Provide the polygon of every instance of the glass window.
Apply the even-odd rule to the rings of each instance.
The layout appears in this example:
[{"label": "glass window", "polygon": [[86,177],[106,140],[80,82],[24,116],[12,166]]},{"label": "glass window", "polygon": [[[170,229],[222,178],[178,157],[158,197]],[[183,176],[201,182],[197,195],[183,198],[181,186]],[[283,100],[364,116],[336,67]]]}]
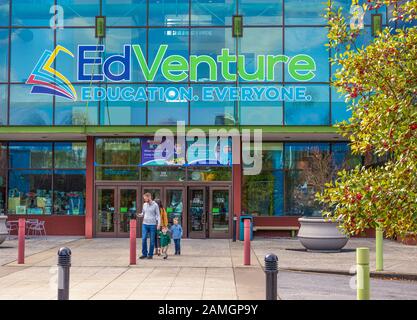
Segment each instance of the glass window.
[{"label": "glass window", "polygon": [[82,142],[56,142],[54,148],[54,162],[55,168],[86,168],[86,154],[87,150],[86,143]]},{"label": "glass window", "polygon": [[[262,68],[258,67],[258,56],[277,55],[283,55],[282,40],[282,28],[267,28],[267,32],[265,28],[245,28],[244,30],[243,37],[240,42],[239,47],[239,55],[243,55],[245,58],[244,68],[239,67],[239,74],[246,73],[250,75],[255,74],[263,69],[266,70],[266,67]],[[283,63],[278,63],[274,66],[273,79],[267,81],[276,81],[274,82],[282,81]],[[264,81],[268,79],[263,79],[261,80],[254,80],[257,81]],[[240,80],[244,81],[241,74]],[[262,72],[261,76],[266,72]],[[264,64],[268,63],[265,60]]]},{"label": "glass window", "polygon": [[54,5],[54,0],[17,0],[11,1],[12,5],[12,26],[50,26],[50,21],[53,21],[53,16],[50,12],[51,7]]},{"label": "glass window", "polygon": [[[9,30],[1,30],[0,28],[0,82],[7,82],[8,80],[8,57],[9,37]],[[0,2],[0,13],[1,11],[1,0]],[[1,19],[1,12],[0,14],[0,21]]]},{"label": "glass window", "polygon": [[3,125],[7,125],[7,85],[0,85],[0,126]]},{"label": "glass window", "polygon": [[6,175],[7,177],[7,145],[4,143],[0,143],[0,214],[3,214],[5,211],[6,196],[7,180]]},{"label": "glass window", "polygon": [[[118,99],[114,101],[109,101],[109,99],[100,102],[100,109],[100,124],[105,125],[146,125],[146,101],[134,101],[133,97],[132,101],[123,101],[122,99]],[[136,90],[140,87],[136,85],[126,86],[119,85],[115,86],[110,85],[105,87],[107,91],[111,90],[116,95],[118,90],[127,90],[126,92],[131,93],[134,98]]]},{"label": "glass window", "polygon": [[[219,101],[218,96],[214,94],[214,101],[192,101],[191,104],[190,119],[191,125],[232,125],[236,124],[235,111],[235,105],[234,101]],[[203,86],[194,86],[193,89],[193,94],[201,98],[203,95]],[[219,85],[217,86],[204,86],[210,90],[225,90],[230,87]]]},{"label": "glass window", "polygon": [[204,25],[202,26],[212,25],[217,26],[232,25],[232,17],[236,12],[236,0],[225,0],[221,1],[203,0],[191,0],[191,25],[195,26]]},{"label": "glass window", "polygon": [[[105,52],[104,54],[106,58],[112,55],[119,55],[124,53],[124,44],[131,44],[140,45],[140,46],[145,57],[146,57],[146,29],[136,28],[118,28],[116,29],[107,29],[106,36],[103,41],[105,46]],[[132,48],[130,54],[131,54],[130,75],[131,81],[136,82],[141,82],[146,81],[144,77],[138,62]],[[113,63],[110,67],[111,72],[116,75],[121,74],[124,70],[124,66],[119,63]]]},{"label": "glass window", "polygon": [[282,0],[238,0],[239,14],[244,16],[244,25],[282,25]]},{"label": "glass window", "polygon": [[315,160],[315,155],[328,154],[330,151],[330,145],[327,143],[285,143],[285,168],[290,169],[295,169],[300,170],[305,169],[307,165],[311,162]]},{"label": "glass window", "polygon": [[358,165],[362,164],[362,157],[359,155],[353,155],[350,148],[349,144],[345,142],[339,143],[332,143],[331,148],[332,146],[332,154],[333,164],[337,170],[344,169],[351,169]]},{"label": "glass window", "polygon": [[29,85],[11,85],[10,92],[10,125],[31,125],[35,126],[52,125],[53,103],[52,95],[30,94],[31,88]]},{"label": "glass window", "polygon": [[12,214],[34,214],[32,215],[52,214],[53,209],[52,198],[52,170],[10,170],[9,175],[8,210]]},{"label": "glass window", "polygon": [[[319,82],[329,82],[329,53],[325,44],[328,43],[327,33],[327,29],[323,27],[300,27],[298,28],[285,28],[285,55],[292,57],[300,54],[304,54],[308,55],[314,59],[316,66],[315,77],[310,81]],[[295,81],[288,72],[288,68],[286,68],[285,81]]]},{"label": "glass window", "polygon": [[52,168],[52,143],[46,142],[41,143],[27,142],[14,142],[9,144],[9,158],[10,168]]},{"label": "glass window", "polygon": [[146,26],[147,4],[147,0],[103,0],[103,13],[106,17],[106,24],[109,26]]},{"label": "glass window", "polygon": [[[235,39],[232,38],[232,33],[230,28],[201,28],[191,30],[191,54],[199,56],[202,55],[209,55],[215,62],[216,67],[212,61],[210,68],[209,63],[202,62],[195,66],[198,77],[197,79],[190,79],[199,82],[209,82],[212,77],[211,72],[218,81],[225,81],[220,65],[216,61],[217,57],[222,54],[222,49],[229,49],[229,55],[235,57],[236,50],[235,49]],[[232,61],[229,65],[229,74],[234,75],[236,74],[236,63]]]},{"label": "glass window", "polygon": [[[172,99],[165,97],[165,100],[161,101],[158,98],[154,101],[150,101],[148,105],[148,125],[176,125],[178,121],[185,121],[186,124],[188,124],[188,104],[187,100],[176,99]],[[188,90],[187,86],[162,85],[164,86],[158,86],[163,88],[167,95],[169,94],[167,88],[171,87],[176,88],[177,93],[181,90]]]},{"label": "glass window", "polygon": [[189,166],[188,169],[188,180],[191,181],[209,182],[212,181],[232,181],[232,171],[230,167],[208,166]]},{"label": "glass window", "polygon": [[[162,44],[168,45],[164,58],[170,55],[179,55],[183,57],[188,61],[189,53],[189,36],[188,38],[189,30],[187,29],[171,29],[159,28],[157,29],[149,29],[148,43],[149,49],[148,66],[152,65],[159,50]],[[162,81],[169,82],[163,75],[160,67],[157,72],[154,81]],[[143,54],[145,55],[144,47],[142,48]]]},{"label": "glass window", "polygon": [[[338,8],[342,7],[342,12],[345,18],[349,21],[352,14],[350,14],[351,4],[352,6],[352,1],[350,0],[333,0],[334,5],[333,6],[335,10],[338,10]],[[387,10],[386,6],[382,4],[380,8],[376,10],[369,10],[365,12],[364,22],[367,26],[371,24],[371,15],[374,14],[382,14],[382,18],[383,24],[386,24],[387,14]]]},{"label": "glass window", "polygon": [[311,97],[304,101],[285,102],[285,125],[329,125],[330,120],[329,117],[330,106],[329,93],[330,90],[328,85],[305,85],[306,91],[306,97]]},{"label": "glass window", "polygon": [[144,181],[185,181],[185,168],[177,166],[170,167],[156,166],[143,166],[141,169],[141,180]]},{"label": "glass window", "polygon": [[0,0],[0,26],[8,26],[9,24],[9,9],[10,3],[9,5],[10,0]]},{"label": "glass window", "polygon": [[[278,101],[239,101],[239,114],[240,124],[245,125],[282,125],[283,121],[283,106],[282,102]],[[241,90],[246,87],[256,88],[254,89],[265,87],[274,87],[279,88],[275,86],[253,85],[241,85]]]},{"label": "glass window", "polygon": [[119,167],[111,167],[105,166],[107,167],[96,167],[96,180],[107,181],[134,181],[139,180],[139,172],[138,167],[125,167],[127,166]]},{"label": "glass window", "polygon": [[242,197],[242,206],[244,211],[250,214],[262,216],[278,216],[283,215],[284,207],[284,186],[283,171],[279,170],[275,171],[264,171],[258,175],[250,176],[243,176]]},{"label": "glass window", "polygon": [[313,185],[309,183],[310,178],[310,172],[298,170],[285,171],[285,191],[286,215],[307,216],[321,216],[322,205],[315,200],[315,195],[319,190]]},{"label": "glass window", "polygon": [[[56,30],[57,44],[58,44],[64,47],[74,54],[74,57],[78,57],[78,44],[84,44],[90,45],[98,44],[98,40],[95,37],[95,28],[83,28],[79,29],[65,28]],[[56,58],[56,68],[72,82],[77,81],[77,71],[78,66],[77,59],[72,57],[62,51]],[[101,74],[101,65],[96,64],[93,64],[85,66],[84,71],[86,75],[96,74],[95,75]],[[103,57],[103,53],[98,51],[85,52],[85,56],[89,58]]]},{"label": "glass window", "polygon": [[100,15],[100,0],[85,0],[81,1],[77,0],[57,0],[57,4],[62,7],[63,11],[64,19],[64,27],[69,26],[95,26],[95,16]]},{"label": "glass window", "polygon": [[84,215],[85,211],[85,191],[86,185],[85,170],[58,170],[54,172],[54,213],[61,215]]},{"label": "glass window", "polygon": [[75,90],[77,94],[77,101],[72,100],[58,96],[55,97],[55,125],[96,125],[98,121],[98,101],[83,101],[81,95],[81,88],[90,86],[87,84],[84,85],[74,85]]},{"label": "glass window", "polygon": [[46,50],[53,50],[54,40],[54,32],[52,28],[44,29],[27,29],[20,28],[16,29],[12,29],[11,40],[11,81],[24,83],[29,77],[32,71],[36,66],[37,63]]},{"label": "glass window", "polygon": [[348,110],[348,105],[345,101],[345,100],[344,96],[337,92],[336,88],[332,87],[331,89],[332,99],[332,124],[335,124],[344,120],[348,121],[352,114],[352,110]]},{"label": "glass window", "polygon": [[149,25],[156,26],[189,26],[189,0],[149,0]]},{"label": "glass window", "polygon": [[96,138],[95,159],[96,163],[100,165],[139,165],[140,161],[140,138]]},{"label": "glass window", "polygon": [[186,156],[187,164],[195,166],[231,166],[232,164],[232,137],[207,137],[192,136],[190,131],[186,139],[187,145]]},{"label": "glass window", "polygon": [[285,8],[285,25],[326,25],[326,20],[323,16],[325,12],[326,5],[326,1],[320,0],[311,0],[307,1],[303,0],[284,0]]}]

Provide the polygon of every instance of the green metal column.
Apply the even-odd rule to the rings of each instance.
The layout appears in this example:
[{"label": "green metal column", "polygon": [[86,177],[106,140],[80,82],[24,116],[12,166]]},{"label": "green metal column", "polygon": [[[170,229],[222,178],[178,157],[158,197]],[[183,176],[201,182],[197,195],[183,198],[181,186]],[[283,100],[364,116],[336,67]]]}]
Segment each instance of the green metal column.
[{"label": "green metal column", "polygon": [[356,284],[357,288],[357,300],[370,300],[370,279],[369,256],[369,248],[363,248],[356,248],[357,268],[356,272],[357,276]]},{"label": "green metal column", "polygon": [[376,230],[376,271],[383,271],[383,229],[380,227],[379,226]]}]

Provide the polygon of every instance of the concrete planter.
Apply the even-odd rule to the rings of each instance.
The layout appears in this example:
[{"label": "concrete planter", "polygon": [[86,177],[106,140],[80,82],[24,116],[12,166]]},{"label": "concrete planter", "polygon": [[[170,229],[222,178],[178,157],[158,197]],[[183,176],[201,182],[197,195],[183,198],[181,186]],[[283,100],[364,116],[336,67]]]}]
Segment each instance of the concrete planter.
[{"label": "concrete planter", "polygon": [[298,233],[298,237],[301,243],[308,251],[329,252],[338,252],[345,246],[348,241],[348,237],[339,231],[337,222],[326,221],[324,218],[318,217],[303,217],[298,219],[300,223],[300,228]]},{"label": "concrete planter", "polygon": [[7,216],[5,215],[0,215],[0,244],[2,244],[6,239],[8,235],[7,226],[6,227]]}]

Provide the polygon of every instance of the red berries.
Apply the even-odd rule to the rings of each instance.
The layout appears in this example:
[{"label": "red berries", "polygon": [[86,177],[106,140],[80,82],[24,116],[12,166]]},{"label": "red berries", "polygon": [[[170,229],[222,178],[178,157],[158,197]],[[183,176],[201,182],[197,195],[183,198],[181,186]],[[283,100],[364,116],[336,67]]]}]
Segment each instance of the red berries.
[{"label": "red berries", "polygon": [[417,123],[413,123],[412,124],[411,123],[409,127],[410,129],[411,130],[417,130]]},{"label": "red berries", "polygon": [[356,199],[359,201],[362,200],[363,197],[361,193],[357,193],[356,195]]}]

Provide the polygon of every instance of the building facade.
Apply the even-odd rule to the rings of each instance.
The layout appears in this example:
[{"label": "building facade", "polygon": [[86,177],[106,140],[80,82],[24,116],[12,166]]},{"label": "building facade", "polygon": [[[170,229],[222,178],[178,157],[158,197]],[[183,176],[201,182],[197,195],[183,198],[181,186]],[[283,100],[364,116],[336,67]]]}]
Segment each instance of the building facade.
[{"label": "building facade", "polygon": [[[188,238],[232,237],[232,217],[253,214],[255,226],[295,226],[299,216],[317,214],[320,210],[313,197],[319,187],[312,182],[311,176],[322,176],[352,160],[347,143],[337,132],[335,124],[350,117],[343,99],[329,84],[335,67],[329,63],[330,52],[326,48],[327,34],[323,0],[10,0],[0,0],[0,210],[12,219],[23,217],[45,220],[48,234],[122,237],[128,234],[130,216],[141,208],[142,193],[150,192],[164,203],[170,219],[179,217]],[[217,137],[198,138],[195,128],[206,134],[210,129],[263,130],[262,169],[257,175],[245,175],[241,159],[242,141],[238,134],[222,143]],[[153,136],[161,127],[175,132],[175,151],[170,161],[161,161],[154,155],[161,142]],[[360,39],[363,44],[371,39],[371,14],[365,13],[364,20],[365,36]],[[391,8],[382,7],[372,14],[379,14],[384,26],[388,24]],[[206,96],[207,100],[181,97],[177,93],[190,88],[197,97]],[[348,18],[352,0],[334,0],[335,4],[342,6]],[[186,137],[179,140],[177,122],[184,123]],[[225,99],[223,95],[235,94],[230,88],[238,88],[239,99]],[[312,163],[321,162],[329,169],[321,172]],[[150,99],[151,90],[158,90],[158,99]],[[245,91],[251,98],[241,99]],[[301,99],[294,96],[299,88]]]}]

